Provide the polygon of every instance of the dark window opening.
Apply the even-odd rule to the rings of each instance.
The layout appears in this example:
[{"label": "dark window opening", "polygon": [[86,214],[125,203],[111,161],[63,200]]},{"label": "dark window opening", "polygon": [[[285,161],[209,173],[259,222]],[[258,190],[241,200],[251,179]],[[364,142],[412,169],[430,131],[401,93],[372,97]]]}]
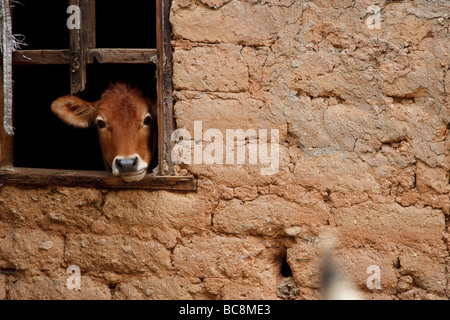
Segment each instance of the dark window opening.
[{"label": "dark window opening", "polygon": [[[156,24],[155,5],[153,1],[131,0],[126,1],[96,0],[96,34],[97,48],[156,48]],[[69,35],[66,23],[69,16],[67,12],[68,1],[22,0],[14,3],[13,16],[13,33],[25,36],[27,46],[21,49],[33,50],[69,48]]]},{"label": "dark window opening", "polygon": [[[102,171],[105,168],[96,128],[78,129],[64,123],[51,112],[50,106],[53,101],[62,96],[70,94],[70,66],[66,64],[18,65],[13,67],[14,93],[14,126],[16,130],[14,138],[14,167]],[[96,0],[96,29],[97,47],[112,48],[156,48],[156,17],[154,4],[135,0],[128,0],[125,5],[116,1]],[[69,1],[48,1],[22,0],[13,7],[13,23],[14,33],[24,34],[27,45],[21,49],[69,49],[69,30],[65,24],[69,16],[66,12]],[[156,99],[156,65],[152,63],[144,64],[100,64],[94,59],[87,67],[86,86],[85,90],[76,95],[87,101],[97,101],[110,82],[126,82],[141,89],[145,96]],[[154,154],[150,170],[157,166],[157,155]]]},{"label": "dark window opening", "polygon": [[96,35],[97,48],[156,48],[156,31],[152,32],[151,30],[155,30],[156,23],[155,6],[154,1],[131,0],[126,1],[96,0],[96,19],[97,23],[96,28],[97,37]]},{"label": "dark window opening", "polygon": [[[68,67],[63,65],[55,66],[15,66],[13,70],[14,88],[14,124],[16,131],[14,138],[14,166],[18,167],[87,170],[105,170],[102,154],[98,140],[97,130],[95,126],[88,129],[78,129],[64,123],[51,112],[50,105],[56,99],[70,92],[69,83]],[[88,65],[88,79],[85,91],[77,95],[87,101],[96,101],[110,82],[123,81],[140,88],[147,97],[156,98],[155,88],[156,80],[148,76],[155,73],[155,65],[96,64]],[[152,165],[150,169],[156,167],[157,155],[154,155]]]},{"label": "dark window opening", "polygon": [[66,26],[66,22],[69,15],[65,14],[68,6],[67,1],[21,0],[13,3],[12,17],[13,25],[13,33],[23,35],[27,45],[21,48],[26,50],[57,49],[65,49],[69,48],[69,34]]},{"label": "dark window opening", "polygon": [[97,138],[95,128],[87,129],[77,129],[65,124],[51,112],[50,106],[53,101],[60,96],[66,95],[70,91],[67,70],[67,66],[59,65],[57,66],[17,66],[13,68],[14,91],[14,125],[16,129],[14,139],[14,166],[19,167],[64,169],[79,169],[104,170]]}]

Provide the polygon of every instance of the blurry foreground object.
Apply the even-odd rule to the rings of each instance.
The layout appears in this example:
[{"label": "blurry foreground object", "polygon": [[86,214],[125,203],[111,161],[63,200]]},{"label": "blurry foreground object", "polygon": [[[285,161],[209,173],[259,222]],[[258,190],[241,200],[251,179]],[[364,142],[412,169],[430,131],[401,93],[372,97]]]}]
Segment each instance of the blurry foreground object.
[{"label": "blurry foreground object", "polygon": [[328,300],[362,300],[362,297],[360,293],[349,280],[345,276],[335,261],[334,257],[335,249],[335,241],[331,239],[326,239],[323,243],[323,258],[321,272],[321,294],[323,299]]}]

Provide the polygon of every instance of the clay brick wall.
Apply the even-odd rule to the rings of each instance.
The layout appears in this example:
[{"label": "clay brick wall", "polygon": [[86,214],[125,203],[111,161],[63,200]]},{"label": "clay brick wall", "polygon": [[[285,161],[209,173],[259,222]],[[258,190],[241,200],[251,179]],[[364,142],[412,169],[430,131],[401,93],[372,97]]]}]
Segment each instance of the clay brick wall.
[{"label": "clay brick wall", "polygon": [[[0,186],[0,299],[320,299],[319,276],[323,238],[331,235],[337,239],[337,261],[366,299],[448,299],[450,295],[449,273],[450,141],[449,135],[450,49],[450,2],[443,0],[388,1],[214,0],[173,0],[172,8],[175,120],[178,128],[186,128],[194,136],[194,121],[201,121],[203,131],[214,128],[225,134],[227,129],[277,129],[279,133],[279,165],[275,174],[263,175],[260,170],[267,164],[181,164],[178,169],[198,176],[198,192],[123,191],[52,187],[38,188]],[[79,289],[69,289],[67,267],[79,266],[81,283]],[[368,288],[369,266],[379,267],[381,288]],[[379,18],[379,28],[370,23]],[[211,142],[204,139],[203,148]]]}]

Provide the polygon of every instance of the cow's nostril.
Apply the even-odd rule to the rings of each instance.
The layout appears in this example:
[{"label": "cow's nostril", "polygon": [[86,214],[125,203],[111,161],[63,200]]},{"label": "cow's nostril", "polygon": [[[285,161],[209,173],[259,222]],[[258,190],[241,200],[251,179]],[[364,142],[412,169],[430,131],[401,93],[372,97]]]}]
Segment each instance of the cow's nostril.
[{"label": "cow's nostril", "polygon": [[136,171],[138,166],[138,157],[131,157],[133,158],[128,158],[116,159],[115,161],[117,170],[121,173],[128,173]]}]

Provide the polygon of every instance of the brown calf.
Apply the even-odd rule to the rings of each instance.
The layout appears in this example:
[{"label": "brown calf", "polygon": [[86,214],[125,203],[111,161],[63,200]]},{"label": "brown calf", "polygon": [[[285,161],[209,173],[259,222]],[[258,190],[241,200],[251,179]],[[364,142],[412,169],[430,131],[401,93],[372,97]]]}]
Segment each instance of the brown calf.
[{"label": "brown calf", "polygon": [[139,90],[122,83],[116,83],[107,88],[99,100],[95,102],[87,102],[74,95],[63,96],[53,102],[51,106],[52,111],[61,119],[68,124],[80,128],[87,128],[93,124],[98,127],[99,139],[105,164],[115,175],[120,175],[126,182],[139,181],[144,177],[156,150],[157,141],[156,118],[156,101],[145,98]]}]

